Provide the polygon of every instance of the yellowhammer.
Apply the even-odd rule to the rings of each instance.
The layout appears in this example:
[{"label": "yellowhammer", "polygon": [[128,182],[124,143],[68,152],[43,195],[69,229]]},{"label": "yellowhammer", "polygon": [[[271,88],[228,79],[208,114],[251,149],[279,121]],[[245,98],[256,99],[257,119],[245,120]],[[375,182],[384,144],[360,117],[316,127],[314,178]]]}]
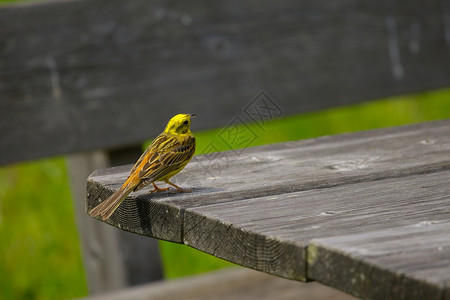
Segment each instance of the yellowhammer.
[{"label": "yellowhammer", "polygon": [[161,189],[156,186],[155,181],[163,181],[173,186],[179,191],[186,191],[168,180],[182,170],[192,158],[195,151],[195,138],[190,130],[191,119],[196,115],[183,114],[179,114],[170,119],[165,129],[149,146],[139,159],[131,170],[130,175],[121,188],[108,198],[90,211],[90,215],[94,217],[101,215],[104,221],[109,218],[130,192],[136,191],[152,183],[155,189],[149,192],[166,191],[169,187]]}]

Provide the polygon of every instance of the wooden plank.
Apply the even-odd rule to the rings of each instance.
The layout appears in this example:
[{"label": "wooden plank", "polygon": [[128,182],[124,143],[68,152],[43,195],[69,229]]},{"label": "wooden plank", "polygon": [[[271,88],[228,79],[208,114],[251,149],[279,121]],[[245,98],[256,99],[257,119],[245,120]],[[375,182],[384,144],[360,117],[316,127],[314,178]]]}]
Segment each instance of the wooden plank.
[{"label": "wooden plank", "polygon": [[346,300],[357,299],[339,291],[314,282],[307,284],[288,280],[247,269],[239,268],[230,268],[228,269],[167,281],[154,283],[96,296],[84,298],[86,300],[120,300],[124,299],[133,300],[158,300],[181,299],[185,300],[204,299],[228,300],[237,299],[255,300],[272,299],[279,299],[286,300],[293,299],[324,300]]},{"label": "wooden plank", "polygon": [[[136,144],[159,133],[164,123],[176,112],[196,113],[200,116],[193,125],[195,130],[224,126],[237,116],[249,114],[248,121],[261,120],[263,114],[277,117],[285,113],[297,113],[388,96],[450,86],[450,70],[448,28],[445,18],[450,9],[441,0],[397,1],[346,0],[337,2],[309,0],[303,1],[229,1],[212,5],[207,0],[185,1],[168,1],[73,0],[23,4],[0,7],[0,94],[2,101],[0,112],[0,164],[58,154]],[[276,111],[256,111],[251,102],[260,90],[265,90],[276,104]]]},{"label": "wooden plank", "polygon": [[[439,300],[450,299],[450,223],[434,221],[435,217],[414,225],[364,233],[313,240],[309,246],[308,255],[308,271],[310,276],[326,284],[365,299],[434,299]],[[450,213],[449,202],[450,194],[447,194],[447,206],[439,207]]]},{"label": "wooden plank", "polygon": [[450,216],[450,185],[450,171],[434,173],[345,185],[337,187],[291,193],[202,206],[187,209],[185,213],[184,232],[185,244],[213,255],[248,267],[291,279],[304,280],[309,276],[306,272],[307,257],[306,249],[311,239],[316,238],[361,233],[404,225],[415,224],[428,220],[447,220]]},{"label": "wooden plank", "polygon": [[[164,193],[148,195],[147,191],[139,191],[129,196],[107,222],[121,229],[188,245],[214,255],[248,267],[289,278],[301,280],[306,280],[306,247],[312,238],[382,229],[392,225],[398,226],[422,221],[431,214],[444,219],[450,216],[448,210],[437,209],[449,204],[445,197],[450,193],[448,184],[450,173],[450,120],[407,126],[250,148],[242,152],[225,152],[226,160],[216,154],[197,157],[177,176],[178,184],[194,186],[194,193],[176,194]],[[120,186],[127,176],[131,165],[96,171],[89,177],[87,207],[92,208]],[[421,197],[431,197],[427,205],[419,201]],[[220,172],[211,176],[217,165]],[[421,187],[428,186],[429,190]]]}]

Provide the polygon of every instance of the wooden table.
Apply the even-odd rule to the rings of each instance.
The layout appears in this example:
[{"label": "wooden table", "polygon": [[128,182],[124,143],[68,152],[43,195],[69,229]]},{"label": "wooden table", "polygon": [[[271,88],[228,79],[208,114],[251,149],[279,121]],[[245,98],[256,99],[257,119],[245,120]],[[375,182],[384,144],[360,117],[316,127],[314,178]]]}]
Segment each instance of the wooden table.
[{"label": "wooden table", "polygon": [[[371,299],[450,299],[450,120],[440,121],[290,142],[198,156],[177,177],[177,182],[185,187],[193,186],[193,193],[170,193],[148,194],[145,189],[130,195],[107,223],[125,230],[156,238],[185,244],[210,254],[253,269],[296,280],[316,280],[356,296]],[[92,208],[118,188],[128,175],[131,165],[95,171],[88,179],[87,194],[87,209]]]}]

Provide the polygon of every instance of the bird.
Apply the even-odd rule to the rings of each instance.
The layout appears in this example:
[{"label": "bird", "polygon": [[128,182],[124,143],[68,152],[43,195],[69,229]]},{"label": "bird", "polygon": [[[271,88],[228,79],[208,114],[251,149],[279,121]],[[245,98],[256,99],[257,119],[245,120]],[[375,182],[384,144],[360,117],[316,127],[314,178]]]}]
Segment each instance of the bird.
[{"label": "bird", "polygon": [[165,129],[161,134],[157,136],[140,157],[131,170],[128,178],[117,191],[90,211],[89,214],[94,217],[101,216],[103,221],[108,219],[131,192],[137,191],[152,183],[154,188],[150,193],[165,191],[171,187],[160,188],[154,183],[158,181],[162,181],[174,187],[180,192],[189,192],[190,190],[183,189],[170,181],[169,180],[186,166],[193,156],[195,151],[196,141],[194,136],[190,130],[191,120],[197,115],[193,114],[177,114],[169,120]]}]

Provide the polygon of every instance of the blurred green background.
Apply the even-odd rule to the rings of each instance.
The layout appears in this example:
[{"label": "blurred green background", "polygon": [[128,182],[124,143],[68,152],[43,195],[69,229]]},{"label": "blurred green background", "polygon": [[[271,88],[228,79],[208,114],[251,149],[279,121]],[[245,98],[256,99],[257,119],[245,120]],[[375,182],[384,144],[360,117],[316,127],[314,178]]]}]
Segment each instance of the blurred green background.
[{"label": "blurred green background", "polygon": [[[0,293],[2,299],[57,299],[81,297],[87,295],[87,287],[82,262],[78,235],[75,224],[73,203],[69,185],[65,157],[57,157],[37,161],[13,165],[0,168]],[[270,143],[302,139],[334,134],[441,119],[450,118],[450,89],[380,100],[352,106],[337,108],[319,112],[291,116],[286,112],[287,117],[267,122],[263,130],[256,124],[249,125],[258,136],[251,146]],[[231,264],[185,246],[161,241],[160,246],[166,279],[207,271],[230,265]],[[218,139],[219,129],[206,132],[195,132],[200,153],[212,140],[222,151],[230,148]]]}]

